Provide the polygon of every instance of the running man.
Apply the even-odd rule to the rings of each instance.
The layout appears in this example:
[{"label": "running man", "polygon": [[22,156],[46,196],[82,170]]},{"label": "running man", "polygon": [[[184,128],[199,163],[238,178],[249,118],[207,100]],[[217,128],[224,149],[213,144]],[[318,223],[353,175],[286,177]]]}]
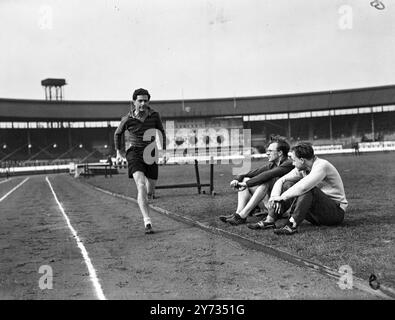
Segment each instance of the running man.
[{"label": "running man", "polygon": [[[145,230],[146,234],[154,233],[149,213],[148,198],[154,199],[155,193],[155,188],[158,177],[158,149],[155,138],[158,129],[160,133],[158,137],[162,137],[162,146],[165,150],[166,139],[165,132],[159,113],[154,110],[149,106],[150,96],[149,92],[145,89],[140,88],[134,91],[132,99],[131,108],[128,114],[123,117],[114,135],[117,163],[122,157],[126,158],[128,165],[128,176],[135,181],[137,189],[137,200],[144,220]],[[122,143],[122,137],[126,129],[129,133],[129,137],[130,147],[125,151],[125,147]]]}]

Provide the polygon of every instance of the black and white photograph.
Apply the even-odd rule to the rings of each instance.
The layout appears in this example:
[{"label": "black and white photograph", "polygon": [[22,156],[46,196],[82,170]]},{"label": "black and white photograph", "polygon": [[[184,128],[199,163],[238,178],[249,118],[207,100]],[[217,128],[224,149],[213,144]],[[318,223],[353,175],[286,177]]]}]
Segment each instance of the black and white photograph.
[{"label": "black and white photograph", "polygon": [[144,319],[232,316],[248,319],[253,309],[265,301],[393,300],[395,296],[395,232],[394,200],[395,178],[395,2],[391,0],[0,0],[0,300],[109,300],[138,301]]}]

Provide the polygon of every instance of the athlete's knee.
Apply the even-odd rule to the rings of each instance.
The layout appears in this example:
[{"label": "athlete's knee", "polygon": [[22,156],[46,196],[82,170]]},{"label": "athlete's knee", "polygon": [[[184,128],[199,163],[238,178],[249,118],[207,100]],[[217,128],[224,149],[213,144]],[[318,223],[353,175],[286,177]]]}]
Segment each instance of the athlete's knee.
[{"label": "athlete's knee", "polygon": [[263,193],[261,194],[266,194],[268,191],[270,187],[270,183],[268,182],[266,182],[262,184],[257,187],[256,192]]},{"label": "athlete's knee", "polygon": [[146,186],[145,181],[143,181],[139,179],[140,180],[136,181],[136,186],[139,193],[142,192],[146,191]]}]

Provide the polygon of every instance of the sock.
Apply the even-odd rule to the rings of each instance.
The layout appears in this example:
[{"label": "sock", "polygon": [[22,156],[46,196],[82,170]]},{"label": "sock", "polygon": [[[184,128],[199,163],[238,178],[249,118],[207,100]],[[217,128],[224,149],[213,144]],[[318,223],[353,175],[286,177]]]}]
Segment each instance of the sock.
[{"label": "sock", "polygon": [[289,221],[292,223],[292,227],[295,228],[296,226],[296,222],[293,217],[290,217]]},{"label": "sock", "polygon": [[152,227],[151,219],[149,218],[144,218],[144,225],[147,226],[149,224],[151,224]]}]

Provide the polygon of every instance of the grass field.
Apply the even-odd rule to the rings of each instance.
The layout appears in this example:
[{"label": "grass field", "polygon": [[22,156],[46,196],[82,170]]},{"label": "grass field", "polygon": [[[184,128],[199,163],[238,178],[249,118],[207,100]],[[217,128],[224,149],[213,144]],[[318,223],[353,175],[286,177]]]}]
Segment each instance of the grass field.
[{"label": "grass field", "polygon": [[[216,196],[198,195],[196,188],[178,189],[163,189],[157,190],[158,199],[154,200],[154,205],[212,225],[221,227],[252,238],[276,248],[295,254],[337,270],[343,265],[349,265],[357,276],[367,280],[373,272],[381,283],[395,288],[395,227],[394,204],[395,178],[395,152],[363,154],[359,156],[347,155],[334,155],[322,156],[337,167],[343,179],[349,206],[343,225],[336,227],[315,227],[306,222],[301,225],[298,233],[290,237],[278,237],[271,231],[255,231],[248,229],[245,225],[235,226],[224,224],[217,219],[219,215],[235,212],[237,200],[236,193],[228,186],[232,176],[232,165],[214,165],[214,179]],[[89,183],[117,193],[135,197],[137,193],[133,180],[128,179],[125,170],[109,179],[101,176],[83,179]],[[160,166],[159,185],[191,182],[195,181],[195,173],[192,165]],[[209,165],[200,165],[201,183],[209,182]],[[252,162],[252,168],[261,166],[265,159]],[[250,217],[251,222],[258,219],[254,217]]]}]

